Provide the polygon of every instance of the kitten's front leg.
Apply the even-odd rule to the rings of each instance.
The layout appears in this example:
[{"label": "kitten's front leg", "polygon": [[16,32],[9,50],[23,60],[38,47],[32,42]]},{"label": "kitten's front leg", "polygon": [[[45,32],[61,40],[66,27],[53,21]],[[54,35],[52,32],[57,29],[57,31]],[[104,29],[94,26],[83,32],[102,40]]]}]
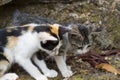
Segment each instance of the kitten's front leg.
[{"label": "kitten's front leg", "polygon": [[24,68],[35,80],[48,80],[47,77],[41,74],[37,67],[32,64],[31,60],[22,58],[19,58],[16,60],[18,64]]},{"label": "kitten's front leg", "polygon": [[61,72],[63,77],[69,77],[73,75],[73,72],[69,69],[67,67],[65,60],[64,61],[63,56],[55,56],[55,60],[59,69]]},{"label": "kitten's front leg", "polygon": [[53,70],[54,69],[49,69],[46,64],[44,60],[42,59],[43,60],[39,60],[37,56],[35,54],[33,57],[33,60],[37,66],[41,69],[45,76],[52,78],[57,77],[58,74],[57,71]]}]

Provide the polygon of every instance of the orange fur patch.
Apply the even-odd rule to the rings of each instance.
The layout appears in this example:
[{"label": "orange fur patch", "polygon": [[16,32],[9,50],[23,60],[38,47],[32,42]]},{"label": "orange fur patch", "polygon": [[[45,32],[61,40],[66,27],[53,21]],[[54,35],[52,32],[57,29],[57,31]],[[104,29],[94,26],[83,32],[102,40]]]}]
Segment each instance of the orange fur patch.
[{"label": "orange fur patch", "polygon": [[27,24],[20,27],[28,27],[28,30],[32,32],[35,27],[36,26],[32,26],[29,24]]},{"label": "orange fur patch", "polygon": [[28,30],[32,32],[34,28],[34,26],[29,26]]},{"label": "orange fur patch", "polygon": [[9,62],[5,60],[1,60],[0,63],[0,65],[8,65],[9,63]]},{"label": "orange fur patch", "polygon": [[18,37],[11,36],[6,38],[8,38],[8,40],[7,47],[11,49],[15,47],[16,46],[18,41]]},{"label": "orange fur patch", "polygon": [[[1,60],[0,63],[0,65],[7,66],[9,65],[8,61],[5,60]],[[3,71],[5,70],[1,68],[0,71],[0,77],[3,75],[5,71]]]},{"label": "orange fur patch", "polygon": [[58,24],[52,24],[54,25],[50,25],[51,29],[51,31],[57,35],[58,37],[59,33],[58,35],[59,32],[58,29],[59,31],[59,26],[61,25]]}]

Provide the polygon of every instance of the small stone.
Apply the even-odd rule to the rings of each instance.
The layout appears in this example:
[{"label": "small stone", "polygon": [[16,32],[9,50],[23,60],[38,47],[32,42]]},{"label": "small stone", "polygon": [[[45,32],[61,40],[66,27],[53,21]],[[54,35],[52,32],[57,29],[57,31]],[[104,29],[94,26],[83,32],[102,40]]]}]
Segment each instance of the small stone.
[{"label": "small stone", "polygon": [[74,13],[70,13],[69,16],[74,18],[77,19],[79,18],[78,14]]}]

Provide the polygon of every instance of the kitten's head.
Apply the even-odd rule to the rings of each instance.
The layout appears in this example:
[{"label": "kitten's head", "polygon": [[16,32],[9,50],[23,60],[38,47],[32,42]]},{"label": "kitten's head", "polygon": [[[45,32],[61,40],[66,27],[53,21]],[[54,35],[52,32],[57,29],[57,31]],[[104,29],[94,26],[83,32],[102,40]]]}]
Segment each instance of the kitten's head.
[{"label": "kitten's head", "polygon": [[62,25],[56,24],[51,24],[53,25],[49,24],[45,25],[47,24],[43,25],[42,25],[35,27],[35,31],[39,32],[38,33],[39,38],[40,42],[40,46],[39,46],[41,50],[45,51],[47,53],[51,56],[58,55],[59,49],[61,47],[62,43],[62,37],[61,36],[67,32],[70,31],[70,30],[66,28],[61,26]]},{"label": "kitten's head", "polygon": [[79,25],[74,25],[76,26],[72,27],[72,31],[70,32],[68,36],[69,37],[69,41],[71,46],[72,53],[73,52],[76,54],[80,54],[85,53],[89,51],[91,46],[89,39],[89,33],[88,28],[85,27],[87,26]]}]

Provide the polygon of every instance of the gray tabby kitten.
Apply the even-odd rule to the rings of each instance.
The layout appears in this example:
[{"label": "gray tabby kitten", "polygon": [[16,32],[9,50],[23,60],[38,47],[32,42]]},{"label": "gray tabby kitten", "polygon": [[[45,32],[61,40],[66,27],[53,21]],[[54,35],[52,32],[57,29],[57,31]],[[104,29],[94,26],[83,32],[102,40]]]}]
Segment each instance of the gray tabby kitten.
[{"label": "gray tabby kitten", "polygon": [[[66,63],[66,53],[70,52],[78,54],[85,53],[88,51],[89,51],[90,45],[90,43],[88,37],[89,35],[88,30],[85,26],[79,25],[68,25],[67,27],[71,29],[71,31],[70,32],[65,34],[66,35],[60,35],[60,37],[63,41],[62,43],[62,47],[60,48],[59,55],[54,56],[54,58],[59,69],[63,77],[68,77],[72,76],[73,72],[69,69]],[[55,21],[47,19],[48,18],[45,18],[37,16],[24,13],[20,13],[19,11],[16,11],[14,15],[13,22],[13,24],[19,26],[19,25],[23,25],[27,23],[31,23],[31,22],[43,24],[43,23],[45,24],[52,23],[56,23]],[[45,64],[44,66],[40,66],[38,67],[43,67],[43,70],[42,70],[45,75],[49,77],[55,77],[58,75],[51,76],[53,75],[48,75],[47,72],[49,70]],[[43,57],[41,57],[41,54],[37,53],[36,54],[36,59],[40,59],[39,60],[37,64],[41,64],[41,62],[44,62]]]}]

